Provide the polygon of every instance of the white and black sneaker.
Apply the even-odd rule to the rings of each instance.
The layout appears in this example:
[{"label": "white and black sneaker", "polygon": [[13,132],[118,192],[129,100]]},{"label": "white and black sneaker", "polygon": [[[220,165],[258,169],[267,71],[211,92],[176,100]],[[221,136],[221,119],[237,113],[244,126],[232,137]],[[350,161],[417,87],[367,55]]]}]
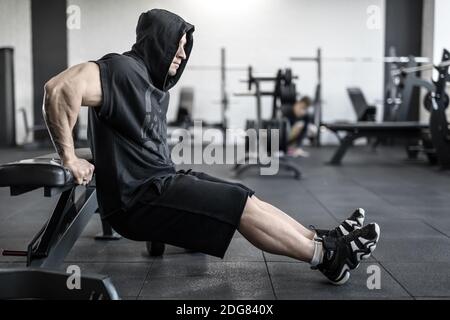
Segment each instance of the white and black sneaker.
[{"label": "white and black sneaker", "polygon": [[310,227],[316,232],[316,238],[322,238],[326,236],[338,238],[344,236],[357,229],[362,228],[364,224],[365,214],[365,209],[359,208],[354,211],[350,217],[345,220],[337,227],[331,230],[317,229],[313,226]]},{"label": "white and black sneaker", "polygon": [[328,279],[332,284],[340,285],[346,283],[350,276],[350,270],[356,269],[362,260],[369,258],[376,247],[380,234],[380,229],[377,223],[371,223],[364,227],[353,231],[339,238],[329,236],[325,236],[319,240],[323,243],[324,254],[322,263],[312,268],[320,270]]}]

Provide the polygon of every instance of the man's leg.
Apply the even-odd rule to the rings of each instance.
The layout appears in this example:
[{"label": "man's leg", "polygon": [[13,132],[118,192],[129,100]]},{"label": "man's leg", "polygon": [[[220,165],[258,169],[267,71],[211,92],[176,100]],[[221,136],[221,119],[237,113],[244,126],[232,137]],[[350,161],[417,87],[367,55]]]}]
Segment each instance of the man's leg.
[{"label": "man's leg", "polygon": [[302,132],[303,128],[304,125],[302,121],[297,121],[292,127],[290,131],[289,136],[288,143],[291,144],[295,144],[296,146],[296,143],[301,132]]},{"label": "man's leg", "polygon": [[[262,208],[261,209],[273,214],[277,215],[295,228],[304,236],[309,239],[314,239],[315,232],[311,230],[306,228],[298,222],[285,213],[279,209],[273,206],[268,203],[261,200],[254,195],[250,198],[256,200],[256,205]],[[229,182],[209,175],[202,172],[191,171],[190,174],[200,179],[208,180],[208,181],[224,183],[234,184],[236,183]]]},{"label": "man's leg", "polygon": [[284,220],[288,223],[300,233],[305,237],[311,240],[314,238],[315,232],[305,227],[286,213],[272,205],[266,202],[261,200],[254,195],[252,199],[256,200],[256,205],[260,207],[264,210],[269,212],[280,217],[280,218]]},{"label": "man's leg", "polygon": [[312,267],[318,269],[334,284],[342,284],[348,281],[350,274],[350,270],[357,268],[361,261],[368,258],[376,247],[380,233],[379,225],[373,223],[353,231],[345,236],[338,238],[327,236],[318,240],[312,240],[302,235],[292,223],[281,214],[264,210],[258,204],[258,200],[248,197],[238,228],[239,232],[256,247],[267,252],[290,257],[310,263]]},{"label": "man's leg", "polygon": [[264,251],[274,254],[288,256],[306,262],[311,262],[315,249],[315,244],[312,238],[307,238],[300,232],[301,228],[280,213],[271,211],[265,210],[260,206],[258,206],[258,200],[252,198],[247,198],[247,202],[240,220],[240,224],[238,229],[241,234],[255,246]]},{"label": "man's leg", "polygon": [[343,221],[335,228],[330,230],[320,229],[315,229],[313,230],[305,228],[304,226],[297,221],[281,210],[270,204],[260,199],[255,196],[251,197],[256,200],[258,206],[265,210],[273,213],[278,215],[289,223],[301,233],[301,234],[309,239],[313,239],[317,236],[330,235],[336,237],[343,236],[355,230],[363,227],[364,223],[365,215],[365,211],[361,208],[357,208],[348,218]]},{"label": "man's leg", "polygon": [[303,125],[298,135],[297,140],[297,146],[300,147],[302,146],[303,140],[305,137],[307,133],[309,124],[310,122],[310,117],[309,115],[305,115],[302,119],[303,121]]}]

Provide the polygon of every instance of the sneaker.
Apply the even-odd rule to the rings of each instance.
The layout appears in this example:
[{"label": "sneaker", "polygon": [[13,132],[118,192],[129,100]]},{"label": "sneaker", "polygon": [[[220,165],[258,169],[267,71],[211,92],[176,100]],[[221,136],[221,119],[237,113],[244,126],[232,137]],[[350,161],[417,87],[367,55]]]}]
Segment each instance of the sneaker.
[{"label": "sneaker", "polygon": [[290,147],[288,150],[287,155],[295,158],[299,157],[303,157],[306,158],[310,156],[309,152],[308,152],[303,149],[299,147]]},{"label": "sneaker", "polygon": [[357,229],[362,228],[364,224],[365,214],[365,209],[359,208],[353,212],[351,216],[344,221],[337,227],[331,230],[317,229],[313,226],[309,226],[316,232],[316,238],[322,238],[325,236],[338,238],[346,235]]},{"label": "sneaker", "polygon": [[326,236],[320,240],[323,244],[324,252],[323,262],[315,267],[311,268],[320,270],[328,279],[332,283],[336,285],[342,285],[348,281],[350,277],[350,270],[356,269],[362,260],[369,258],[376,247],[380,234],[380,229],[377,223],[372,223],[362,228],[358,229],[340,238],[328,237]]}]

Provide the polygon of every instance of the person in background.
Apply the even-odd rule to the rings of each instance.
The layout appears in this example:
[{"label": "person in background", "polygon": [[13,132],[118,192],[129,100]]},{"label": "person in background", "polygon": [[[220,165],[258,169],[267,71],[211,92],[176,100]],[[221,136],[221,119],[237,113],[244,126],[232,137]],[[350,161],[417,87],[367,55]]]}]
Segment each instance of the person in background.
[{"label": "person in background", "polygon": [[299,100],[294,103],[291,109],[287,112],[286,117],[288,118],[291,128],[288,141],[288,155],[296,157],[300,156],[304,157],[308,157],[309,153],[302,148],[303,141],[309,134],[313,129],[312,118],[311,114],[308,112],[310,107],[312,106],[312,101],[310,97],[304,96]]}]

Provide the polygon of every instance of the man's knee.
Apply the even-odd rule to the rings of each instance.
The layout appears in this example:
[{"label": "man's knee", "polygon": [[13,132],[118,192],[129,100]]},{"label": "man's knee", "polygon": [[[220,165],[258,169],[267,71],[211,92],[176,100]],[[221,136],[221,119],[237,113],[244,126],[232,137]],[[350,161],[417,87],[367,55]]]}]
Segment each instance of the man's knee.
[{"label": "man's knee", "polygon": [[255,213],[255,212],[258,208],[257,201],[255,196],[251,196],[253,197],[247,197],[247,199],[241,218],[241,220],[247,218]]},{"label": "man's knee", "polygon": [[269,206],[269,204],[258,198],[254,195],[252,198],[252,200],[256,203],[254,204],[260,208],[260,209],[264,210],[268,208]]}]

